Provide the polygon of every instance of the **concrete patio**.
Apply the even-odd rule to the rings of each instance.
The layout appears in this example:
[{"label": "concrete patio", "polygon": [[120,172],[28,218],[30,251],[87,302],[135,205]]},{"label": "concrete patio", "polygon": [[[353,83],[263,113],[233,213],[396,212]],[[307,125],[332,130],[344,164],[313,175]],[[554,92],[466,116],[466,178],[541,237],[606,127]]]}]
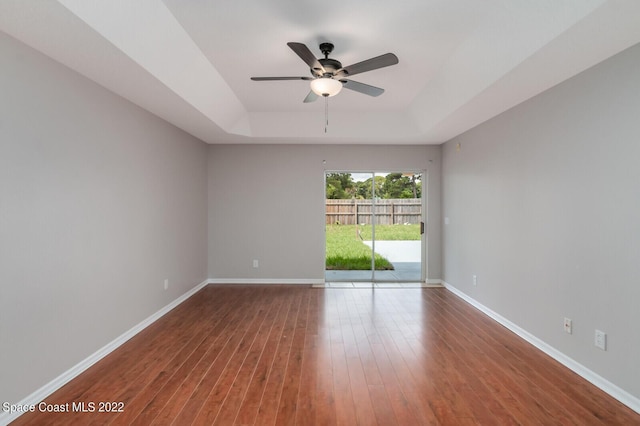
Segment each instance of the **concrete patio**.
[{"label": "concrete patio", "polygon": [[[325,281],[332,283],[336,282],[343,283],[347,282],[360,283],[375,282],[379,283],[386,282],[421,282],[421,264],[420,260],[421,252],[421,241],[375,241],[375,252],[387,258],[394,265],[394,270],[374,271],[373,277],[371,270],[358,271],[352,270],[325,270]],[[374,246],[372,241],[363,241],[370,247]]]}]

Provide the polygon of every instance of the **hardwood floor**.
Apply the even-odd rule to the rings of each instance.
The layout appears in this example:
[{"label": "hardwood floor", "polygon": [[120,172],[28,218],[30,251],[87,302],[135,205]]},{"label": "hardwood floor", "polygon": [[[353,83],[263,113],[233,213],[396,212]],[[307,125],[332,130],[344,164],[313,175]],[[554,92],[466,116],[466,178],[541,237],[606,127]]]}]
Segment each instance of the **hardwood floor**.
[{"label": "hardwood floor", "polygon": [[[209,285],[48,398],[46,404],[68,404],[70,412],[82,402],[89,412],[93,402],[95,412],[29,413],[14,421],[15,425],[130,424],[309,425],[528,424],[628,425],[640,423],[640,416],[527,343],[444,289],[429,288],[367,289],[317,289],[306,286],[217,286]],[[123,403],[122,412],[98,412],[101,402]]]}]

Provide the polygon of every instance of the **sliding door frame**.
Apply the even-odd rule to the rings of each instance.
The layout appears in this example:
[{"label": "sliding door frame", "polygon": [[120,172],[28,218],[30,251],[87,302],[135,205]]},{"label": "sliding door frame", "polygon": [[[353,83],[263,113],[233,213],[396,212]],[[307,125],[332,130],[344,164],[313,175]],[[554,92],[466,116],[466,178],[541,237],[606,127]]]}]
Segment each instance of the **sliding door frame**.
[{"label": "sliding door frame", "polygon": [[[420,201],[421,205],[421,217],[420,217],[424,232],[421,235],[420,242],[420,276],[419,281],[425,284],[427,277],[427,267],[428,263],[427,252],[428,242],[427,221],[425,217],[427,210],[427,182],[428,176],[426,170],[406,169],[399,171],[392,169],[362,170],[342,169],[336,170],[324,170],[324,177],[323,175],[324,186],[323,197],[326,204],[326,179],[328,174],[335,173],[366,174],[371,175],[372,181],[372,202],[371,213],[372,235],[371,262],[370,278],[341,279],[332,281],[371,282],[404,282],[401,280],[379,280],[376,278],[375,261],[375,246],[376,242],[375,231],[375,178],[376,174],[401,173],[411,173],[420,174],[422,185]],[[324,225],[325,263],[326,261],[326,215]],[[325,267],[325,281],[326,279],[326,265]],[[410,280],[412,283],[416,280]]]}]

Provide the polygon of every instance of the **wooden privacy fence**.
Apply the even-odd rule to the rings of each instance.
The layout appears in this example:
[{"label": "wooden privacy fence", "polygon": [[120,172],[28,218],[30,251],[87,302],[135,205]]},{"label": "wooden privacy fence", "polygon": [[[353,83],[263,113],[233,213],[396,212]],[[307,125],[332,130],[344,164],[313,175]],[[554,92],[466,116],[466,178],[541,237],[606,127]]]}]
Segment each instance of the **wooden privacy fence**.
[{"label": "wooden privacy fence", "polygon": [[[326,199],[326,224],[372,224],[372,216],[375,216],[375,225],[402,224],[419,224],[422,218],[422,204],[421,199],[377,199],[374,204],[371,200],[343,199]],[[374,213],[371,209],[375,208]]]}]

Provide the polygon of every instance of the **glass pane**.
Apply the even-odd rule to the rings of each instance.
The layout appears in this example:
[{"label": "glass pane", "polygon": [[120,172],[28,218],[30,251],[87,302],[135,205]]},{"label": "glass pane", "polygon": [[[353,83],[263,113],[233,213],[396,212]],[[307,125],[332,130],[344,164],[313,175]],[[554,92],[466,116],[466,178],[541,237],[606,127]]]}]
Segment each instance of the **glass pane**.
[{"label": "glass pane", "polygon": [[420,281],[422,276],[422,237],[421,233],[422,211],[422,202],[421,198],[422,186],[422,177],[420,173],[404,172],[375,173],[375,206],[374,215],[375,219],[371,245],[375,251],[376,259],[380,256],[381,260],[376,260],[376,270],[374,276],[375,281]]},{"label": "glass pane", "polygon": [[325,281],[372,281],[372,249],[364,243],[364,235],[371,227],[372,192],[371,183],[374,176],[370,173],[331,172],[325,174],[325,216],[326,238],[325,273]]}]

